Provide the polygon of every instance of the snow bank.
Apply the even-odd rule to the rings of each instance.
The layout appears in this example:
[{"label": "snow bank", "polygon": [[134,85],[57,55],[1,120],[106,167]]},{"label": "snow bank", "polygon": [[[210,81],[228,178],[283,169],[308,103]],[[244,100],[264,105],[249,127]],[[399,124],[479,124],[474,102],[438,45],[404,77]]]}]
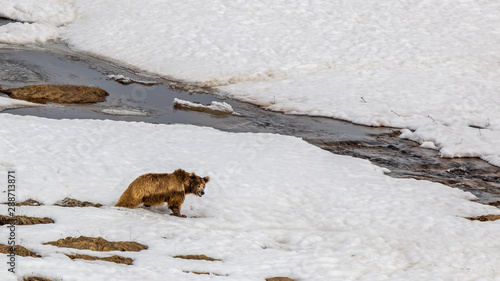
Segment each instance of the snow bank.
[{"label": "snow bank", "polygon": [[2,0],[0,3],[0,17],[8,18],[16,21],[27,22],[48,23],[57,26],[69,23],[75,19],[76,15],[75,11],[69,0]]},{"label": "snow bank", "polygon": [[[500,42],[500,3],[493,1],[429,1],[419,2],[395,1],[313,1],[306,4],[301,1],[211,1],[204,3],[192,0],[154,0],[139,4],[132,0],[74,0],[81,17],[69,26],[65,38],[74,49],[91,53],[157,73],[189,81],[217,87],[232,97],[254,103],[269,109],[291,113],[333,117],[371,126],[391,126],[411,129],[423,139],[423,127],[437,139],[443,126],[450,127],[445,131],[461,131],[462,146],[439,140],[442,155],[449,157],[473,154],[478,156],[500,158],[500,146],[493,146],[500,133],[497,90],[500,86],[499,54],[496,50]],[[469,125],[488,122],[491,134],[478,138],[476,132],[467,130]],[[489,147],[486,155],[482,143]],[[474,145],[463,146],[467,142]]]},{"label": "snow bank", "polygon": [[17,44],[44,43],[50,40],[55,40],[60,36],[60,32],[59,28],[49,24],[41,23],[21,23],[18,22],[14,23],[10,23],[6,25],[0,26],[0,43]]},{"label": "snow bank", "polygon": [[188,101],[179,99],[175,97],[173,103],[175,107],[190,109],[194,110],[211,111],[228,114],[235,114],[235,113],[231,105],[225,102],[222,102],[212,101],[210,105],[205,105],[198,103]]},{"label": "snow bank", "polygon": [[0,112],[7,109],[20,107],[25,106],[31,106],[29,107],[38,106],[45,106],[41,104],[37,104],[25,101],[19,100],[14,99],[2,96],[0,96]]},{"label": "snow bank", "polygon": [[[495,208],[471,202],[472,194],[431,182],[386,177],[381,169],[364,160],[330,154],[297,138],[267,134],[231,133],[187,125],[160,125],[140,123],[87,120],[54,120],[0,114],[0,141],[0,170],[14,169],[18,178],[17,201],[32,198],[50,205],[66,197],[106,204],[103,208],[63,208],[49,205],[17,209],[19,214],[54,218],[55,225],[18,226],[18,242],[44,256],[40,259],[18,257],[19,275],[34,274],[59,280],[211,280],[215,278],[227,280],[263,280],[268,277],[286,276],[299,280],[496,280],[500,271],[499,222],[470,222],[462,217],[500,212]],[[129,210],[112,207],[129,183],[139,175],[149,172],[170,172],[178,168],[183,168],[211,178],[203,198],[188,196],[182,210],[189,218],[170,217],[166,208]],[[111,241],[134,240],[149,246],[148,250],[135,253],[118,252],[112,253],[134,258],[134,265],[128,266],[102,262],[72,261],[63,253],[105,254],[57,248],[41,244],[66,236],[101,236]],[[172,258],[184,254],[202,254],[223,260],[219,262],[191,261]],[[199,276],[183,271],[213,272],[225,277]],[[6,241],[9,229],[0,228],[0,237]],[[0,270],[0,279],[9,280],[8,270]]]},{"label": "snow bank", "polygon": [[58,39],[62,30],[60,26],[68,23],[74,20],[76,16],[75,10],[69,1],[63,0],[2,0],[0,3],[0,17],[9,18],[13,20],[24,22],[25,23],[10,23],[0,27],[0,42],[4,43],[15,44],[44,43],[50,40],[54,40]]}]

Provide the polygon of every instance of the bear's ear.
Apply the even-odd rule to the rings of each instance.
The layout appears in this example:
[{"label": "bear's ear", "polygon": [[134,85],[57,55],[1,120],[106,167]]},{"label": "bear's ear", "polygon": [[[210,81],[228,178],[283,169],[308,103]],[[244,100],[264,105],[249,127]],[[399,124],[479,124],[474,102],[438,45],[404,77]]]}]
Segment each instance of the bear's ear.
[{"label": "bear's ear", "polygon": [[207,176],[203,178],[205,182],[205,183],[209,182],[210,179],[209,176]]}]

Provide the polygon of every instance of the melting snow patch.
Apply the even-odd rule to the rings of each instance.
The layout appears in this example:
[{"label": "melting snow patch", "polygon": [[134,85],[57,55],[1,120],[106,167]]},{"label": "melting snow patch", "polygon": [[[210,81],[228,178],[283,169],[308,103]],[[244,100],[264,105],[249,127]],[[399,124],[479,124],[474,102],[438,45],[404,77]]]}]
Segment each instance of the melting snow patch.
[{"label": "melting snow patch", "polygon": [[199,111],[205,111],[217,113],[232,114],[236,114],[233,109],[232,106],[225,102],[222,102],[212,101],[210,105],[203,105],[199,103],[192,102],[179,99],[175,98],[173,103],[175,108],[180,108]]},{"label": "melting snow patch", "polygon": [[429,141],[425,141],[419,146],[423,148],[433,149],[437,150],[438,149],[434,143],[435,142]]},{"label": "melting snow patch", "polygon": [[156,82],[152,81],[147,81],[137,80],[120,74],[118,75],[108,75],[107,77],[120,83],[126,85],[134,83],[146,85],[153,85],[157,84]]},{"label": "melting snow patch", "polygon": [[0,112],[4,110],[9,109],[21,107],[28,107],[39,106],[43,106],[45,105],[33,103],[25,101],[19,100],[14,99],[2,96],[0,96]]},{"label": "melting snow patch", "polygon": [[117,108],[107,108],[100,111],[103,113],[111,115],[126,116],[146,116],[150,115],[146,112],[139,109],[118,108]]}]

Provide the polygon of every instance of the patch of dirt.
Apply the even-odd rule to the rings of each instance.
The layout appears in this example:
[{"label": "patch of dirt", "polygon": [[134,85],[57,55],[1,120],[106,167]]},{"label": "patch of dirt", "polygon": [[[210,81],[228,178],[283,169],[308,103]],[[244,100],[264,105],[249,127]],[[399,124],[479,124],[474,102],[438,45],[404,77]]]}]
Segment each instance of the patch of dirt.
[{"label": "patch of dirt", "polygon": [[476,217],[472,217],[466,218],[472,221],[476,220],[484,222],[487,221],[493,221],[498,220],[500,219],[500,215],[496,215],[490,214],[489,215],[485,215]]},{"label": "patch of dirt", "polygon": [[[41,258],[41,256],[19,245],[15,245],[17,246],[14,246],[15,251],[15,255],[19,256],[28,257],[32,257]],[[3,244],[0,244],[0,253],[6,254],[10,254],[11,252],[11,246]]]},{"label": "patch of dirt", "polygon": [[264,280],[269,281],[294,281],[296,280],[286,277],[273,277],[271,278],[267,278]]},{"label": "patch of dirt", "polygon": [[26,281],[53,281],[53,280],[41,277],[33,276],[28,276],[30,277],[25,277],[21,280]]},{"label": "patch of dirt", "polygon": [[98,257],[87,255],[78,254],[72,255],[68,255],[67,253],[67,256],[73,260],[78,259],[80,259],[92,261],[98,260],[103,261],[112,262],[120,264],[132,265],[133,261],[131,258],[122,257],[122,256],[115,255],[108,257]]},{"label": "patch of dirt", "polygon": [[193,260],[197,260],[214,261],[222,261],[222,260],[209,257],[205,255],[176,255],[178,256],[174,256],[174,258],[188,259]]},{"label": "patch of dirt", "polygon": [[204,272],[188,271],[184,271],[182,272],[189,273],[200,275],[207,275],[222,276],[228,276],[226,275],[222,275],[214,273],[208,272]]},{"label": "patch of dirt", "polygon": [[77,238],[73,237],[69,237],[55,241],[49,242],[44,243],[44,245],[51,245],[59,247],[79,249],[83,250],[84,249],[96,251],[131,251],[136,252],[147,249],[148,247],[139,243],[135,242],[124,241],[112,242],[106,240],[101,237],[89,237],[81,236]]},{"label": "patch of dirt", "polygon": [[44,205],[44,204],[32,199],[28,199],[24,201],[19,203],[16,203],[16,206],[40,206]]},{"label": "patch of dirt", "polygon": [[69,85],[62,85],[49,84],[45,85],[29,85],[24,87],[18,88],[2,89],[0,86],[0,92],[5,94],[12,98],[31,102],[44,104],[48,102],[63,104],[84,104],[104,102],[109,94],[104,90],[99,88],[82,85],[83,86]]},{"label": "patch of dirt", "polygon": [[487,204],[489,205],[499,207],[500,205],[500,201],[495,201],[497,202],[491,202]]},{"label": "patch of dirt", "polygon": [[[15,204],[15,206],[40,206],[44,205],[44,204],[35,200],[31,199],[28,199],[26,200]],[[3,204],[10,204],[7,202],[3,202],[5,203],[0,203]]]},{"label": "patch of dirt", "polygon": [[32,217],[24,216],[16,216],[12,217],[8,216],[0,215],[0,225],[12,224],[17,225],[26,225],[43,224],[47,224],[54,223],[54,220],[45,217],[45,218]]},{"label": "patch of dirt", "polygon": [[99,208],[103,206],[102,204],[89,202],[87,201],[80,201],[76,199],[66,197],[61,201],[55,204],[56,206],[67,207],[94,207]]}]

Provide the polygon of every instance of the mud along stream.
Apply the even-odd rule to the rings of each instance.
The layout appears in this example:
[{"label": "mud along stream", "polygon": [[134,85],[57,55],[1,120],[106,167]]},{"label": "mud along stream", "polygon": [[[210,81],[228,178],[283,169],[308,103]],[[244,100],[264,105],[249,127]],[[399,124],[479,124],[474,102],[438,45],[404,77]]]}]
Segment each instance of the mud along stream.
[{"label": "mud along stream", "polygon": [[[92,105],[48,105],[40,107],[10,109],[3,112],[19,115],[28,115],[59,119],[106,119],[168,124],[179,123],[208,126],[221,130],[233,132],[264,132],[296,136],[333,153],[348,155],[369,160],[375,164],[390,170],[389,176],[404,178],[411,178],[434,181],[471,192],[478,196],[480,202],[497,205],[500,200],[500,169],[476,158],[454,159],[441,159],[437,151],[420,148],[417,143],[399,138],[399,129],[367,127],[329,118],[289,115],[267,111],[252,105],[225,98],[210,90],[172,81],[145,73],[138,72],[105,62],[98,59],[71,52],[65,45],[49,44],[42,47],[25,47],[0,45],[0,85],[4,88],[21,87],[27,85],[48,83],[97,86],[107,91],[110,95],[105,102]],[[222,114],[174,109],[173,104],[174,98],[207,104],[213,101],[223,101],[230,104],[239,115]],[[131,83],[125,85],[109,78],[108,75],[122,75],[144,83]]]}]

